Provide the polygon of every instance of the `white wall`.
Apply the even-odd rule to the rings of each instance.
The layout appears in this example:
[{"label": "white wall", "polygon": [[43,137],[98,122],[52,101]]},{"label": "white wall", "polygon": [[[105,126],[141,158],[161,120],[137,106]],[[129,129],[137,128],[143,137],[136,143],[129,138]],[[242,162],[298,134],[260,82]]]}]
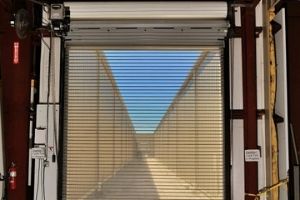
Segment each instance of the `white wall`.
[{"label": "white wall", "polygon": [[[265,110],[265,84],[269,84],[265,80],[265,66],[264,43],[264,32],[261,32],[256,40],[256,63],[257,67],[256,71],[257,75],[256,74],[257,80],[257,108]],[[262,116],[262,119],[258,119],[257,124],[257,143],[261,148],[261,158],[258,163],[258,188],[259,190],[267,186],[267,170],[266,172],[267,152],[266,139],[265,135],[266,133],[265,120],[265,116]],[[263,8],[262,1],[260,1],[255,10],[256,14],[256,27],[263,27]],[[267,199],[264,195],[261,199]]]},{"label": "white wall", "polygon": [[[243,120],[231,120],[231,160],[232,170],[231,172],[232,178],[231,182],[232,186],[232,200],[239,200],[244,199],[245,187],[244,180],[244,147]],[[243,104],[242,69],[242,55],[241,38],[234,38],[230,40],[230,88],[231,104],[230,109],[243,109]]]},{"label": "white wall", "polygon": [[[55,144],[55,128],[57,135],[57,145],[59,144],[58,140],[59,136],[59,87],[60,72],[60,48],[61,50],[60,38],[53,38],[51,56],[50,85],[50,92],[49,103],[52,105],[47,105],[48,87],[48,79],[49,67],[48,63],[49,57],[49,51],[48,47],[50,42],[49,38],[44,38],[44,42],[42,44],[40,78],[40,90],[39,103],[37,106],[37,118],[35,134],[35,146],[45,147],[46,151],[46,159],[35,159],[34,172],[34,200],[44,200],[43,196],[45,195],[47,200],[57,200],[57,185],[58,181],[57,177],[58,173],[57,154],[55,147],[58,148]],[[38,134],[42,134],[36,129],[45,129],[46,135],[38,136]],[[52,155],[56,155],[55,161],[52,161]],[[54,123],[54,112],[55,114],[55,118],[56,124]],[[44,137],[44,142],[42,142]]]},{"label": "white wall", "polygon": [[[278,133],[278,138],[279,160],[279,179],[284,179],[288,177],[289,161],[288,138],[289,125],[288,124],[287,90],[287,72],[286,49],[286,37],[285,28],[286,30],[285,21],[285,9],[281,9],[281,11],[277,13],[276,18],[275,16],[275,21],[281,24],[281,29],[275,35],[276,60],[277,68],[277,88],[275,109],[275,113],[276,113],[284,118],[284,122],[277,125]],[[280,200],[284,200],[288,199],[287,187],[280,187]]]}]

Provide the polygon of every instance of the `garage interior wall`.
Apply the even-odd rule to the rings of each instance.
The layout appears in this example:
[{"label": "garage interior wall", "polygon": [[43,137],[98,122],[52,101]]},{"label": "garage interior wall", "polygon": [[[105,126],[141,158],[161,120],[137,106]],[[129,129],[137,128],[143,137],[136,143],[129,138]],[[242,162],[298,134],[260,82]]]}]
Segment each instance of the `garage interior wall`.
[{"label": "garage interior wall", "polygon": [[[241,145],[243,140],[241,132],[243,126],[241,120],[233,120],[232,130],[233,132],[232,140],[233,146],[232,153],[233,151],[232,161],[233,169],[232,173],[233,177],[233,180],[237,179],[237,182],[233,181],[233,189],[234,199],[239,199],[243,198],[244,194],[243,190],[240,190],[240,187],[243,182],[243,176],[240,175],[243,173],[243,157],[244,147]],[[239,100],[241,97],[242,91],[240,87],[241,85],[241,78],[242,76],[238,74],[241,73],[239,66],[241,66],[241,61],[238,60],[241,48],[237,48],[240,46],[239,39],[234,39],[233,46],[234,57],[236,65],[234,70],[231,71],[235,77],[232,80],[237,83],[232,85],[233,89],[232,92],[233,98],[235,102],[232,102],[233,107],[239,109]],[[83,34],[81,33],[87,34],[87,29],[91,24],[82,24],[75,20],[74,23],[74,30],[78,30],[70,34],[70,38],[73,37],[73,41],[70,41],[70,44],[77,45],[82,45],[82,37],[79,36]],[[258,79],[260,82],[258,85],[258,89],[260,92],[258,96],[258,102],[262,105],[264,104],[262,98],[264,92],[263,89],[263,74],[261,74],[263,65],[262,64],[264,61],[259,56],[257,60],[258,62],[258,66],[262,67],[258,71]],[[264,177],[266,168],[264,153],[264,149],[262,149],[262,153],[263,157],[259,164],[260,176],[260,188],[266,185]],[[88,32],[92,35],[91,40],[85,41],[85,44],[92,44],[99,39],[95,36],[100,32],[110,30],[105,23],[98,19],[101,23],[100,24],[105,27],[105,29]],[[264,133],[264,125],[263,121],[259,127],[260,131],[261,130],[259,139],[262,147],[264,142],[263,132]],[[121,29],[114,29],[115,35],[120,37],[125,31]],[[260,35],[258,42],[258,50],[262,46],[261,42],[262,36]],[[147,27],[147,30],[154,31],[153,27],[153,23]],[[91,15],[85,19],[90,23]],[[180,44],[184,44],[185,41],[175,41]],[[105,46],[109,46],[109,43],[101,43]],[[117,23],[114,28],[118,27],[121,23]],[[198,38],[199,44],[204,41]],[[146,27],[139,27],[138,30],[143,30],[141,29]],[[171,40],[167,45],[173,44]],[[82,16],[78,15],[77,21]],[[193,43],[193,41],[189,41],[189,45]],[[142,43],[136,42],[137,46]],[[263,18],[260,15],[258,18],[259,19]],[[108,20],[111,16],[108,15]],[[215,22],[219,23],[217,19]],[[136,34],[140,36],[140,33]],[[114,43],[115,46],[118,43]],[[257,54],[258,56],[263,54]]]},{"label": "garage interior wall", "polygon": [[[32,184],[34,187],[34,198],[39,200],[45,197],[49,199],[58,199],[57,194],[58,188],[57,184],[58,180],[58,155],[60,151],[58,144],[60,135],[59,126],[61,117],[59,114],[61,104],[60,103],[60,81],[61,59],[61,38],[55,37],[51,38],[46,37],[42,38],[40,68],[40,78],[38,102],[36,110],[36,125],[34,131],[34,147],[41,148],[46,148],[46,159],[41,158],[37,159],[34,159],[34,165],[31,166],[34,170],[34,180],[31,181],[29,174],[28,184]],[[30,160],[32,157],[32,153],[29,154]],[[49,59],[51,59],[51,63],[49,67]]]},{"label": "garage interior wall", "polygon": [[[231,161],[232,169],[231,173],[232,179],[232,185],[231,190],[232,198],[237,200],[245,198],[245,177],[247,172],[239,170],[245,168],[244,148],[244,125],[243,118],[236,118],[231,119]],[[243,111],[244,108],[243,103],[245,100],[243,96],[243,78],[242,60],[243,52],[242,39],[239,37],[229,39],[230,47],[230,100],[231,98],[230,109],[233,111]],[[265,66],[268,65],[265,55],[267,54],[264,49],[265,41],[264,32],[260,32],[256,38],[256,64],[257,96],[257,109],[264,110],[266,107],[267,102],[265,99],[266,94],[268,91],[266,87],[266,81],[268,80]],[[260,119],[257,120],[257,145],[260,147],[261,157],[258,163],[258,190],[271,184],[268,183],[269,176],[268,171],[269,171],[268,164],[269,157],[268,136],[266,136],[266,128],[268,119],[263,115]],[[255,8],[255,22],[257,27],[265,26],[265,12],[266,6],[261,0]],[[241,27],[241,7],[234,7],[235,15],[234,19],[236,27]],[[267,198],[266,196],[262,196],[261,199]]]},{"label": "garage interior wall", "polygon": [[[81,23],[75,20],[73,24],[74,24],[74,29],[75,31],[77,27],[77,34],[76,31],[70,34],[70,37],[73,37],[73,41],[70,42],[70,44],[82,45],[82,37],[83,33],[86,33],[90,26],[98,26],[94,24],[99,23],[99,22],[92,22],[91,24],[87,23]],[[121,29],[122,27],[119,29],[111,29],[108,27],[108,23],[106,24],[104,23],[100,20],[100,23],[103,28],[103,24],[104,24],[104,29],[102,30],[99,29],[93,32],[93,31],[89,32],[92,39],[91,41],[83,41],[88,44],[93,44],[97,38],[92,38],[100,32],[110,31],[112,30],[116,31],[115,35],[121,34],[125,31]],[[243,154],[240,152],[243,152],[243,147],[241,147],[241,151],[234,151],[236,156],[233,156],[233,165],[237,168],[235,169],[239,169],[241,168],[243,164],[239,161],[237,160],[243,160],[238,158],[243,158]],[[237,177],[240,181],[241,184],[243,181],[243,176],[240,176],[240,172],[237,172],[240,170],[233,170],[233,177],[235,173]],[[240,187],[237,183],[236,187],[232,187],[237,189],[233,189],[238,193],[233,192],[236,194],[244,195],[243,194],[242,190],[239,190]],[[242,52],[235,46],[234,49],[235,55],[238,55]],[[153,23],[151,24],[146,27],[148,31],[149,30],[153,31]],[[237,97],[241,97],[241,90],[239,94],[239,92],[234,92],[236,96]],[[115,27],[112,28],[114,28],[118,27],[121,23],[116,23]],[[198,40],[199,44],[204,41],[200,39]],[[225,25],[224,27],[224,23],[221,23],[223,27],[223,29],[227,26]],[[236,144],[242,144],[242,142],[236,142]],[[142,43],[140,42],[134,45],[139,45]],[[143,29],[144,27],[139,26],[138,29],[140,28]],[[189,41],[183,41],[183,43],[187,43]],[[240,84],[236,84],[236,86],[242,85]],[[237,199],[241,198],[237,195]],[[236,72],[240,71],[237,68]],[[235,139],[240,137],[233,137]],[[135,22],[135,24],[133,25],[139,24]],[[180,24],[177,21],[177,25]],[[217,22],[218,25],[221,22]],[[214,33],[220,33],[218,31]],[[107,43],[103,43],[107,46]],[[237,81],[240,78],[236,78]],[[236,105],[239,103],[233,103]],[[199,33],[204,33],[199,31]],[[238,58],[238,56],[233,57]],[[124,25],[126,26],[127,25],[128,27],[128,24]],[[167,34],[171,34],[169,33],[167,32]],[[236,77],[240,77],[242,76],[238,76]],[[197,30],[201,30],[201,27],[200,29]],[[191,42],[193,42],[196,40],[194,39],[195,40]],[[160,26],[161,28],[161,23]],[[214,30],[216,29],[211,29]],[[141,33],[137,34],[138,35]],[[155,40],[158,41],[160,40]],[[240,98],[235,98],[238,99]]]},{"label": "garage interior wall", "polygon": [[[279,159],[279,179],[282,180],[288,177],[289,171],[288,173],[289,167],[289,153],[288,149],[289,131],[288,118],[287,85],[287,71],[286,48],[286,36],[285,29],[286,31],[285,18],[285,9],[283,9],[279,12],[278,12],[274,20],[281,25],[282,28],[275,35],[276,54],[277,70],[277,92],[275,109],[275,113],[284,118],[284,122],[277,124],[278,137]],[[288,198],[288,194],[286,188],[282,187],[280,189],[280,199],[284,200]],[[283,151],[284,148],[287,151]]]},{"label": "garage interior wall", "polygon": [[[22,45],[22,53],[25,48],[26,52],[21,54],[23,62],[15,66],[10,63],[11,51],[2,52],[4,59],[1,59],[1,68],[5,78],[4,91],[6,91],[4,102],[4,109],[6,109],[3,116],[4,124],[4,133],[11,133],[7,137],[18,138],[22,141],[26,141],[25,136],[27,137],[27,125],[22,122],[28,120],[28,109],[29,75],[29,64],[26,63],[30,57],[28,49],[30,49],[31,42],[24,41]],[[233,142],[232,151],[232,193],[235,199],[243,199],[244,191],[240,189],[244,182],[244,173],[239,172],[244,168],[243,156],[243,133],[243,124],[242,120],[232,120],[232,144]],[[22,186],[18,187],[18,191],[14,193],[10,193],[10,198],[19,200],[26,197],[26,191],[23,186],[26,181],[26,165],[25,158],[27,147],[18,145],[12,140],[8,139],[5,143],[9,146],[6,153],[6,159],[10,162],[14,157],[21,161],[22,165],[19,166],[20,172],[19,176]],[[233,43],[234,59],[236,64],[232,73],[235,77],[232,81],[238,83],[231,86],[237,91],[232,93],[234,97],[234,107],[241,108],[239,102],[242,102],[242,92],[240,87],[242,83],[239,77],[242,77],[240,69],[239,56],[241,56],[242,48],[239,39],[235,38]],[[13,41],[18,40],[13,30],[9,27],[8,20],[10,14],[3,14],[1,18],[1,29],[5,26],[5,31],[0,30],[2,39],[1,48],[5,49],[9,49]],[[259,188],[265,185],[270,185],[270,179],[268,175],[269,166],[269,162],[259,162]],[[270,152],[267,149],[270,142],[267,134],[263,134],[263,127],[262,134],[257,138],[262,140],[257,143],[262,144],[262,148],[267,148],[262,150],[262,160],[264,155],[268,161]],[[57,187],[57,180],[45,178],[48,192],[47,198],[57,199],[55,190],[51,195],[49,191]],[[298,88],[296,84],[297,77],[292,76],[289,80],[295,88],[289,93],[291,100],[296,98],[298,93],[293,91]],[[282,155],[280,163],[282,167],[280,173],[285,174],[286,160],[286,155]],[[49,170],[45,177],[55,177],[57,173],[57,169],[52,165],[48,169],[54,167],[53,170]],[[257,84],[258,86],[267,90],[268,74],[269,73],[265,73],[265,84],[261,83]],[[293,63],[298,63],[296,55],[289,57]],[[289,37],[293,37],[296,31],[289,31]],[[291,21],[289,30],[292,30],[292,27],[297,28]],[[289,41],[291,45],[298,42],[294,39]],[[292,54],[299,52],[297,50],[288,52]],[[297,8],[292,3],[290,9]],[[261,45],[257,45],[257,50],[261,50]],[[267,64],[263,66],[257,65],[265,68],[267,72]],[[1,11],[5,7],[1,3]],[[267,10],[265,8],[263,14],[266,14]],[[290,108],[292,112],[298,110]],[[24,140],[19,137],[24,135]],[[296,100],[294,104],[296,106],[298,101]],[[267,122],[269,116],[265,116]],[[265,52],[264,57],[269,53]],[[292,64],[292,66],[297,66],[297,64]],[[298,73],[292,73],[293,76]],[[7,23],[3,23],[7,19]],[[18,91],[13,93],[10,91]],[[236,11],[239,12],[239,7]],[[263,26],[267,25],[264,22]],[[2,36],[5,32],[5,37]],[[45,77],[45,74],[40,75]],[[280,136],[285,136],[285,133]],[[281,149],[281,152],[286,150]],[[292,18],[296,16],[289,16]],[[259,78],[257,80],[264,80]],[[293,103],[295,101],[289,100]],[[14,125],[15,122],[18,126]],[[299,118],[295,117],[295,120]],[[285,145],[284,141],[282,144]],[[268,61],[263,62],[268,63]]]}]

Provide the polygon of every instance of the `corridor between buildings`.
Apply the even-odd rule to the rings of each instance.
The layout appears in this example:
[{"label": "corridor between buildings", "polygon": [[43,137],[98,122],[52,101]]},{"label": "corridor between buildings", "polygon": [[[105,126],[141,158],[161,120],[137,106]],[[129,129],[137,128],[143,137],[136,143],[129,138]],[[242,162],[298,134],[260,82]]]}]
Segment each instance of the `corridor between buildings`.
[{"label": "corridor between buildings", "polygon": [[65,120],[64,171],[66,175],[63,180],[63,193],[64,199],[141,200],[161,200],[224,199],[224,163],[223,102],[222,51],[217,48],[176,50],[172,49],[144,50],[102,50],[93,47],[84,49],[71,47],[68,54],[65,81]]}]

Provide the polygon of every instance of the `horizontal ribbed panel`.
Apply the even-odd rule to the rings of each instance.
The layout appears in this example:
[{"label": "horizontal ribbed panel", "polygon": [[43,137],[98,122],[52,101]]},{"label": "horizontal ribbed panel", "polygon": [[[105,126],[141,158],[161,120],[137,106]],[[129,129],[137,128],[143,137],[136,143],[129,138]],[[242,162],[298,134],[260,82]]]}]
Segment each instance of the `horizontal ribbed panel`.
[{"label": "horizontal ribbed panel", "polygon": [[224,199],[224,157],[223,96],[222,49],[217,47],[175,50],[121,50],[105,49],[94,47],[77,47],[73,46],[68,48],[67,61],[65,72],[65,105],[64,128],[64,156],[63,199],[67,200],[86,199],[117,200],[200,200],[219,200]]},{"label": "horizontal ribbed panel", "polygon": [[67,39],[68,44],[75,45],[115,46],[157,46],[155,45],[162,46],[200,46],[198,45],[207,46],[222,46],[224,38],[227,35],[228,23],[225,19],[210,19],[188,20],[110,20],[87,20],[71,21],[71,30],[68,34]]},{"label": "horizontal ribbed panel", "polygon": [[144,1],[146,2],[138,1],[121,1],[115,2],[109,1],[111,2],[66,2],[65,5],[70,7],[72,20],[93,19],[175,19],[201,19],[205,18],[214,19],[223,19],[227,17],[227,3],[218,1],[219,2],[215,2],[209,1],[210,2],[201,1],[203,2],[187,1],[183,2],[175,1]]},{"label": "horizontal ribbed panel", "polygon": [[162,46],[219,46],[223,45],[223,40],[226,35],[229,24],[227,20],[228,9],[226,1],[207,1],[187,1],[183,2],[175,1],[150,1],[146,2],[130,1],[120,1],[116,2],[66,2],[65,5],[70,7],[71,18],[70,31],[67,37],[67,43],[71,45],[96,46]]}]

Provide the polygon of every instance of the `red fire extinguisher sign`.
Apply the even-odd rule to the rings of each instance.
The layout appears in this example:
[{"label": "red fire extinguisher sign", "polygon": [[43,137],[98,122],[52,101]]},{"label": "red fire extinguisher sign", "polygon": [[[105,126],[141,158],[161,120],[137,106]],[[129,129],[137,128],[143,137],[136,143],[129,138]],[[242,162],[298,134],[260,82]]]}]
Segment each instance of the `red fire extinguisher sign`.
[{"label": "red fire extinguisher sign", "polygon": [[19,64],[19,42],[14,42],[13,51],[13,64]]},{"label": "red fire extinguisher sign", "polygon": [[15,163],[12,163],[9,169],[9,187],[11,190],[15,190],[17,185],[16,186],[16,182],[17,172]]}]

